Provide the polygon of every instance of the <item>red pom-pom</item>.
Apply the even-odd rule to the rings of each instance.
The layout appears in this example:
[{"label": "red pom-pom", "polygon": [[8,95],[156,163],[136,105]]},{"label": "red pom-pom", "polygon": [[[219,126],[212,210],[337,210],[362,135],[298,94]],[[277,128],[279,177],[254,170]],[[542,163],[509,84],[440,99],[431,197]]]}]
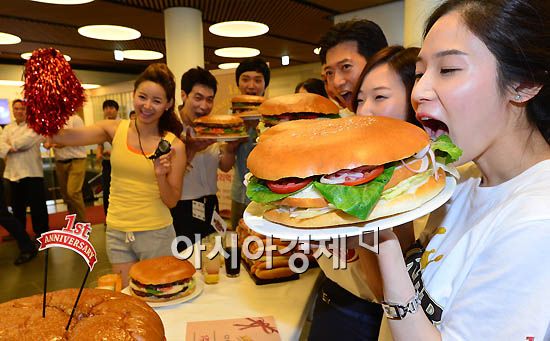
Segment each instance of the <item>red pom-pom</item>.
[{"label": "red pom-pom", "polygon": [[71,67],[58,50],[51,48],[35,50],[25,66],[25,78],[24,93],[27,103],[27,125],[39,134],[50,136],[56,134],[65,124],[68,119],[77,109],[81,107],[85,99],[83,87],[73,72]]}]

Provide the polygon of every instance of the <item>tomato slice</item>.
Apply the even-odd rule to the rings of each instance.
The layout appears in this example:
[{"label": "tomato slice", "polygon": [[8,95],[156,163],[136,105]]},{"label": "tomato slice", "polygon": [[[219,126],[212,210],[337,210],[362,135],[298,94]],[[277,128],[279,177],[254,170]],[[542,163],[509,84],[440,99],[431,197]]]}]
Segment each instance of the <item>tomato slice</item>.
[{"label": "tomato slice", "polygon": [[374,179],[380,175],[384,170],[384,167],[385,166],[381,165],[376,167],[369,170],[367,170],[363,173],[363,177],[358,179],[343,182],[343,185],[350,186],[354,186],[366,183]]},{"label": "tomato slice", "polygon": [[317,119],[319,116],[320,115],[310,114],[301,114],[297,116],[297,119]]},{"label": "tomato slice", "polygon": [[304,179],[293,177],[285,178],[275,181],[266,181],[266,184],[271,191],[278,194],[286,194],[294,192],[299,190],[305,187],[310,184],[313,180],[313,178],[308,178]]}]

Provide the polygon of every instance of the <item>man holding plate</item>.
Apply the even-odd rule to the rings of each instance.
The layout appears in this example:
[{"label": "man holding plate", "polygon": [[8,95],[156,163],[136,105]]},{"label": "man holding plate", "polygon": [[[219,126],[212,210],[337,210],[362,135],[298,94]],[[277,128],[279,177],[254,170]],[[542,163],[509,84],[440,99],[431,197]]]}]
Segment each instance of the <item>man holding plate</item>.
[{"label": "man holding plate", "polygon": [[210,223],[214,209],[218,211],[218,200],[216,196],[217,188],[217,169],[227,172],[231,169],[235,161],[235,151],[237,144],[233,142],[222,144],[213,139],[198,139],[194,138],[193,123],[195,119],[209,115],[212,111],[214,99],[217,89],[217,81],[211,73],[199,67],[190,69],[181,76],[181,97],[184,104],[180,111],[180,115],[184,128],[181,138],[185,143],[188,163],[184,179],[181,197],[177,204],[171,211],[177,236],[185,236],[193,240],[196,233],[202,237],[215,231]]}]

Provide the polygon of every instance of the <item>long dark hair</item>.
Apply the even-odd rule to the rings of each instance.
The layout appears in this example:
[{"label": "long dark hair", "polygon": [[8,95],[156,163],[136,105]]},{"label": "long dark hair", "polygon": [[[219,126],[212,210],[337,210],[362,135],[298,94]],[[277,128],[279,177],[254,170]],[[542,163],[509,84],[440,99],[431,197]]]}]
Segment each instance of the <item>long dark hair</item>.
[{"label": "long dark hair", "polygon": [[449,0],[436,9],[427,22],[424,34],[424,38],[438,19],[453,11],[458,11],[469,30],[483,42],[495,57],[497,61],[498,80],[501,92],[510,91],[513,83],[532,85],[543,85],[538,94],[529,100],[526,105],[526,110],[528,121],[539,130],[546,141],[550,144],[550,91],[548,87],[550,67],[550,6],[547,0]]},{"label": "long dark hair", "polygon": [[183,130],[183,126],[175,114],[174,110],[175,102],[175,95],[176,85],[174,76],[165,63],[155,63],[149,65],[143,73],[139,75],[134,84],[134,93],[140,84],[145,81],[151,81],[161,86],[165,90],[166,96],[168,101],[172,101],[172,106],[161,115],[158,125],[160,135],[164,136],[167,131],[171,132],[175,135],[179,137]]},{"label": "long dark hair", "polygon": [[391,69],[397,73],[405,88],[406,101],[407,105],[407,110],[406,121],[416,125],[421,126],[415,117],[415,113],[411,103],[411,94],[415,79],[415,66],[418,54],[420,49],[416,47],[405,48],[399,45],[392,45],[379,51],[370,58],[367,63],[360,76],[353,93],[353,111],[356,112],[358,105],[357,99],[359,91],[366,76],[371,70],[380,65],[387,64]]}]

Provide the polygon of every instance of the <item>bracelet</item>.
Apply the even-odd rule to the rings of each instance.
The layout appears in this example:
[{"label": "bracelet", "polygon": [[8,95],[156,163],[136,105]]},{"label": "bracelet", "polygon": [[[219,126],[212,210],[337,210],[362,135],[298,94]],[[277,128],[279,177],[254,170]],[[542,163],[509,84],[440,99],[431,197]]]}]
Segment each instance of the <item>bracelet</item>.
[{"label": "bracelet", "polygon": [[401,305],[396,303],[383,301],[381,304],[385,315],[388,319],[395,320],[402,320],[409,313],[413,314],[417,312],[419,307],[421,307],[421,302],[418,291],[415,290],[415,294],[405,305]]}]

